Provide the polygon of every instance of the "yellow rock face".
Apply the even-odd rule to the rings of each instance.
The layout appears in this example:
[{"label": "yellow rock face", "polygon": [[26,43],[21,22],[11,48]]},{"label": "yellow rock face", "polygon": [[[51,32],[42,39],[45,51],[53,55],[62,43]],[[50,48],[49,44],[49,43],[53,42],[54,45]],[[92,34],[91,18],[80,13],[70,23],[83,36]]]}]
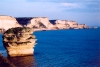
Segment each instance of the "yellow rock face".
[{"label": "yellow rock face", "polygon": [[3,35],[3,44],[4,46],[7,50],[8,56],[12,57],[19,56],[33,55],[34,51],[34,47],[36,43],[35,44],[36,41],[35,36],[33,34],[33,30],[31,28],[27,27],[15,27],[17,28],[12,28],[7,30]]}]

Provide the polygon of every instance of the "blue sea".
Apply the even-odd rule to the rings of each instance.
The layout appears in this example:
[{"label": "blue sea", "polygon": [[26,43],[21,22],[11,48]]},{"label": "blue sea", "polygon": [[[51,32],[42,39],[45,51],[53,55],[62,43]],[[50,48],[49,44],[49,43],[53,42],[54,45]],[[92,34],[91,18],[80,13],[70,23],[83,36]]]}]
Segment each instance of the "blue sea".
[{"label": "blue sea", "polygon": [[[34,32],[34,34],[38,40],[37,39],[37,43],[34,49],[35,49],[34,54],[33,56],[20,57],[8,58],[9,60],[17,66],[20,67],[100,67],[100,28],[98,29],[79,29],[75,30],[71,29],[67,30],[54,30],[44,31],[40,31]],[[0,53],[3,53],[4,56],[7,57],[6,51],[3,47],[2,42],[2,34],[0,34]]]}]

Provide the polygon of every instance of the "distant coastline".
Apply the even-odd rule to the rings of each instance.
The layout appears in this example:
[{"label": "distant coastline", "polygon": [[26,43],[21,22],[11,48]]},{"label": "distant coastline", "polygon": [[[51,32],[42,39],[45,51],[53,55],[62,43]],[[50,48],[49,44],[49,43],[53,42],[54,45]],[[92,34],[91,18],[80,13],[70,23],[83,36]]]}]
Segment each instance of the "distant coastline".
[{"label": "distant coastline", "polygon": [[85,24],[80,24],[77,22],[73,20],[59,20],[61,19],[53,20],[49,20],[48,17],[11,17],[13,16],[0,15],[0,33],[1,33],[9,29],[9,28],[20,27],[29,27],[34,29],[34,31],[38,31],[53,30],[68,29],[88,29],[92,28],[97,29],[98,27],[97,26],[91,27],[92,26],[88,26]]}]

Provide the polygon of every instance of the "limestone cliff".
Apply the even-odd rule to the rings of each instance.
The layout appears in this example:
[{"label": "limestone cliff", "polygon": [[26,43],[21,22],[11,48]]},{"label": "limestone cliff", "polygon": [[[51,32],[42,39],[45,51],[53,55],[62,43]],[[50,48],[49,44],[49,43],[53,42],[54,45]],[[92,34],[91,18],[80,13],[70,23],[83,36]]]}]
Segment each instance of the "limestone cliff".
[{"label": "limestone cliff", "polygon": [[1,16],[0,14],[0,29],[3,29],[8,30],[9,28],[20,27],[22,26],[17,22],[15,18],[10,16]]},{"label": "limestone cliff", "polygon": [[77,28],[78,24],[76,21],[67,21],[68,25],[69,23],[70,28],[74,28],[72,29]]},{"label": "limestone cliff", "polygon": [[69,29],[69,25],[66,20],[56,20],[55,22],[55,26],[59,29]]},{"label": "limestone cliff", "polygon": [[50,30],[65,29],[81,29],[90,28],[84,24],[79,24],[75,21],[63,20],[57,20],[53,21],[55,20],[52,21],[50,20],[46,17],[18,17],[15,19],[14,17],[8,16],[0,16],[0,32],[1,32],[10,28],[18,27],[22,27],[23,26],[33,28],[35,31],[40,30]]},{"label": "limestone cliff", "polygon": [[50,29],[51,30],[55,28],[55,26],[49,22],[49,21],[47,17],[35,17],[29,21],[31,22],[27,24],[27,27],[30,27],[36,29],[42,29],[40,30],[48,29],[46,30]]},{"label": "limestone cliff", "polygon": [[7,50],[7,52],[10,57],[19,56],[33,55],[34,49],[33,49],[35,45],[35,40],[36,42],[35,36],[33,34],[33,29],[32,29],[28,27],[15,27],[17,28],[13,28],[9,29],[4,33],[2,37],[3,37],[3,44],[4,46]]},{"label": "limestone cliff", "polygon": [[76,28],[78,25],[78,23],[74,21],[62,20],[56,20],[54,25],[59,29],[63,29]]},{"label": "limestone cliff", "polygon": [[62,20],[56,20],[54,24],[54,21],[53,24],[59,29],[70,29],[68,28],[75,29],[81,29],[90,28],[84,24],[79,24],[75,21]]},{"label": "limestone cliff", "polygon": [[79,24],[78,27],[78,29],[83,29],[88,28],[90,27],[85,25],[87,24]]},{"label": "limestone cliff", "polygon": [[21,18],[16,18],[19,23],[24,26],[27,27],[33,28],[35,31],[40,30],[51,30],[64,29],[81,29],[90,28],[84,24],[79,24],[75,21],[63,20],[50,20],[46,17],[19,17]]}]

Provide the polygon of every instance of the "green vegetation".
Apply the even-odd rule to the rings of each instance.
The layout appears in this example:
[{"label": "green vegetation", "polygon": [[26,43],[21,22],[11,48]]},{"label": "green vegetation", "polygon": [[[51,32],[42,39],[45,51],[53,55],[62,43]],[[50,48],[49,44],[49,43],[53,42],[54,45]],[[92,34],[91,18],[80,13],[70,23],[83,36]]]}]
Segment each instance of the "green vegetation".
[{"label": "green vegetation", "polygon": [[0,53],[0,67],[17,67],[12,63],[5,57],[3,57]]}]

